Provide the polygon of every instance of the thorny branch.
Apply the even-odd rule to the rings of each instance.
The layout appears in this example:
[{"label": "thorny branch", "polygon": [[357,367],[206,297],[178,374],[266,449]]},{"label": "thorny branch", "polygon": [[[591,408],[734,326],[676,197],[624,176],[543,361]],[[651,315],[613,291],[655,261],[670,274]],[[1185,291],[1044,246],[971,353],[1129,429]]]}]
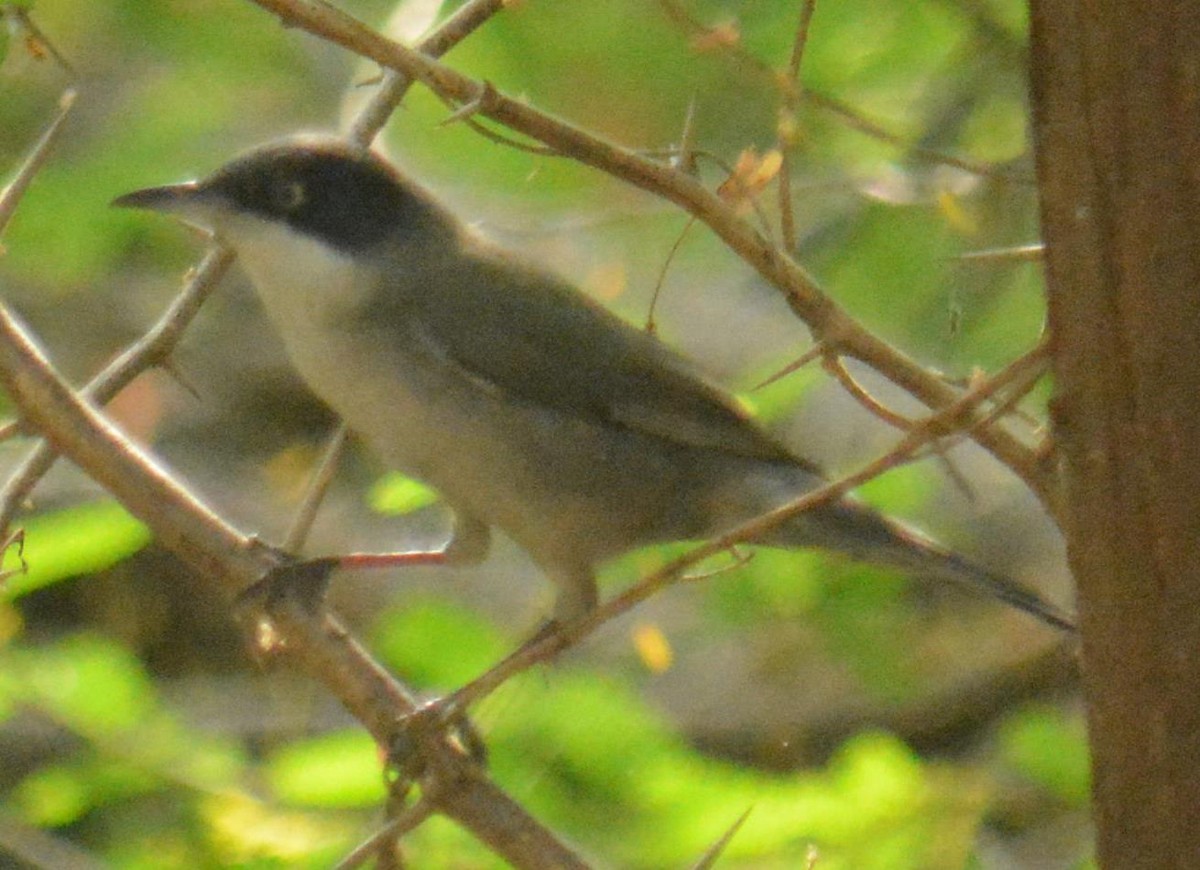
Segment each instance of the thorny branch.
[{"label": "thorny branch", "polygon": [[[679,0],[659,0],[659,4],[672,22],[698,46],[703,46],[703,50],[722,51],[729,55],[739,67],[769,87],[782,87],[785,99],[796,80],[791,66],[803,52],[814,3],[806,0],[801,16],[788,73],[783,77],[774,69],[746,49],[735,31],[727,32],[729,25],[708,26],[695,18]],[[968,159],[911,142],[887,129],[851,106],[825,94],[807,88],[794,91],[795,105],[803,101],[820,110],[836,116],[849,127],[869,137],[901,149],[912,155],[934,163],[955,167],[973,175],[1032,185],[1034,181],[1031,177],[1000,169],[993,165]]]}]

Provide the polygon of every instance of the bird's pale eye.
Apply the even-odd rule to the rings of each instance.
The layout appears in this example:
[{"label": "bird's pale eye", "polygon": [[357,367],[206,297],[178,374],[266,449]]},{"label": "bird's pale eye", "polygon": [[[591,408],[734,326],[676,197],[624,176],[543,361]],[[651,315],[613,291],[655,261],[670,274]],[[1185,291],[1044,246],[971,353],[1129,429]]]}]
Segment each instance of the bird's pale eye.
[{"label": "bird's pale eye", "polygon": [[307,196],[306,186],[300,181],[293,179],[280,179],[271,187],[271,198],[272,204],[280,213],[290,213],[301,207],[306,202]]}]

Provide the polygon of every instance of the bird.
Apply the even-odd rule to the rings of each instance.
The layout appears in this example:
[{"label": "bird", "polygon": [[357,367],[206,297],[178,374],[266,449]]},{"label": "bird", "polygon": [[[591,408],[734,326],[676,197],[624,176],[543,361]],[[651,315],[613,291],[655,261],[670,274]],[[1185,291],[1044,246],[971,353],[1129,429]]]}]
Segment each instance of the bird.
[{"label": "bird", "polygon": [[[328,134],[299,134],[254,147],[200,180],[138,190],[115,199],[113,205],[166,213],[208,232],[236,254],[301,378],[387,466],[426,483],[438,492],[455,517],[450,540],[427,561],[469,565],[485,560],[493,528],[513,540],[557,588],[552,621],[569,623],[597,607],[596,569],[622,553],[660,542],[710,539],[827,483],[821,469],[769,436],[733,397],[660,339],[631,325],[560,277],[491,243],[375,151]],[[1071,618],[1033,592],[948,550],[918,531],[883,515],[850,495],[796,515],[751,543],[781,548],[813,548],[985,593],[1057,629],[1073,631]]]}]

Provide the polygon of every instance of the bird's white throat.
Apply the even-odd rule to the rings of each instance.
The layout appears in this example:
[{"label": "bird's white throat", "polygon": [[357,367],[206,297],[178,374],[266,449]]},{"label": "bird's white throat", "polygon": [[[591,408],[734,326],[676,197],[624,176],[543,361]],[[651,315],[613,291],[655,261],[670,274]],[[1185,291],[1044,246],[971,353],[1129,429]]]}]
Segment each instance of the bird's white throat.
[{"label": "bird's white throat", "polygon": [[248,215],[232,215],[222,221],[217,234],[237,253],[239,262],[255,286],[271,319],[290,346],[296,340],[315,338],[313,332],[334,320],[356,312],[369,301],[377,281],[373,271],[351,257],[312,237],[296,231],[285,224]]}]

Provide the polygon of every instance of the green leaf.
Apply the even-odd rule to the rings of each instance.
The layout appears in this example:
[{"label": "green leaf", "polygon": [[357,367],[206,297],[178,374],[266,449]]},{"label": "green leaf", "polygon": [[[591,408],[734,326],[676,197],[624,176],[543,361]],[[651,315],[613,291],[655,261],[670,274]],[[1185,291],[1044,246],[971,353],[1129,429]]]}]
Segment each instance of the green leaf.
[{"label": "green leaf", "polygon": [[73,823],[95,808],[114,801],[127,800],[134,795],[143,794],[159,786],[156,777],[132,765],[116,763],[89,755],[81,760],[52,765],[38,769],[21,781],[14,793],[15,802],[25,819],[32,824],[57,827]]},{"label": "green leaf", "polygon": [[49,646],[14,651],[9,667],[20,674],[26,701],[53,712],[54,716],[79,732],[100,740],[118,737],[143,724],[159,712],[155,690],[140,663],[124,648],[100,636],[89,634],[77,634]]},{"label": "green leaf", "polygon": [[[14,598],[65,579],[102,570],[127,558],[145,546],[152,539],[148,528],[130,514],[116,501],[98,501],[32,517],[23,523],[25,536],[24,557],[29,571],[9,577],[3,587],[7,597]],[[4,554],[4,570],[16,570],[21,566],[14,547]]]},{"label": "green leaf", "polygon": [[368,502],[372,510],[382,514],[401,515],[412,513],[437,501],[439,497],[436,491],[418,481],[397,472],[392,472],[381,477],[373,485],[368,494]]},{"label": "green leaf", "polygon": [[1083,807],[1088,804],[1090,793],[1090,769],[1085,727],[1081,719],[1049,706],[1034,706],[1015,714],[1004,723],[1000,733],[1001,753],[1006,762],[1023,775],[1036,782],[1073,806]]},{"label": "green leaf", "polygon": [[276,751],[267,762],[265,774],[275,794],[283,800],[293,804],[326,807],[375,807],[386,798],[381,758],[377,746],[369,735],[360,730],[345,730],[291,743]]},{"label": "green leaf", "polygon": [[384,613],[371,629],[372,649],[385,661],[420,687],[442,687],[463,682],[477,675],[507,652],[505,640],[489,622],[465,608],[436,598],[410,600],[402,607]]}]

